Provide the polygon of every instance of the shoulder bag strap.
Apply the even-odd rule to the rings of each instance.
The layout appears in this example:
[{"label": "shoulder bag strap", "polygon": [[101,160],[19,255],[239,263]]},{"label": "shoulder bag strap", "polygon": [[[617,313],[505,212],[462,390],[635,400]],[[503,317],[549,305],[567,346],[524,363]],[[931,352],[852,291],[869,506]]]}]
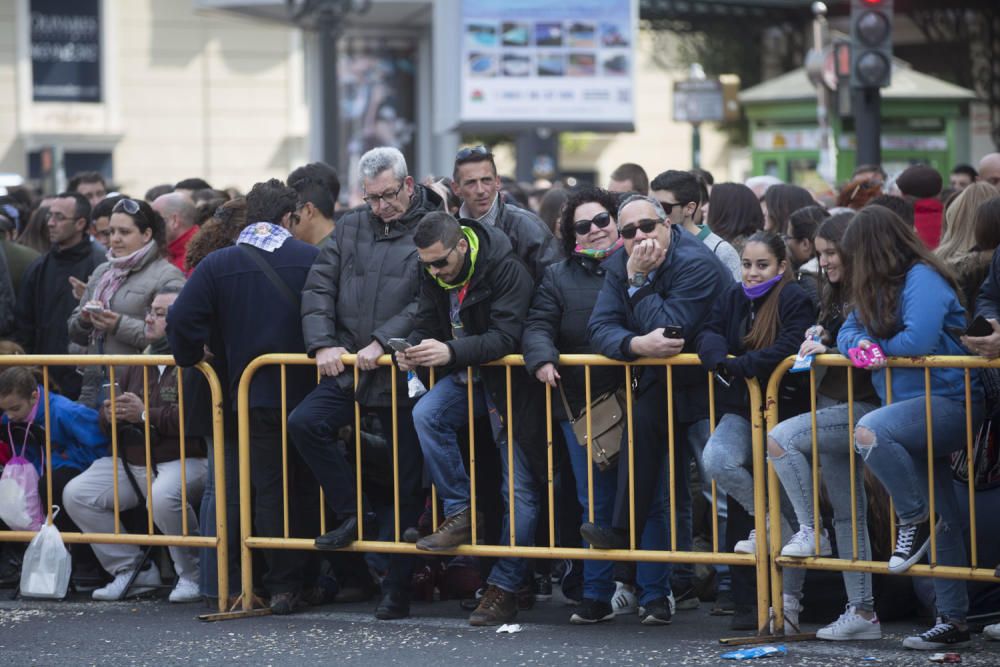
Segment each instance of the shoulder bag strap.
[{"label": "shoulder bag strap", "polygon": [[287,303],[294,308],[296,312],[300,312],[300,299],[288,286],[280,277],[273,268],[256,250],[252,249],[249,245],[240,243],[238,246],[262,271],[277,289]]}]

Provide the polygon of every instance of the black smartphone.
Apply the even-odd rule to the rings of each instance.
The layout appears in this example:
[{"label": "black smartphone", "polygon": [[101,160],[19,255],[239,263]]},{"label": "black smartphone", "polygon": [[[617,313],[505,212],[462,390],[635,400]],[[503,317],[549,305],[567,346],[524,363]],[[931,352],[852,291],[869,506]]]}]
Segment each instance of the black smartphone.
[{"label": "black smartphone", "polygon": [[965,330],[964,335],[972,337],[983,337],[991,335],[993,332],[993,328],[987,319],[980,315],[981,316],[976,317],[969,327]]},{"label": "black smartphone", "polygon": [[731,387],[733,380],[732,376],[721,364],[714,373],[715,379],[727,388]]},{"label": "black smartphone", "polygon": [[664,327],[663,336],[666,338],[672,338],[679,339],[683,338],[683,328],[678,325],[671,325],[669,324]]}]

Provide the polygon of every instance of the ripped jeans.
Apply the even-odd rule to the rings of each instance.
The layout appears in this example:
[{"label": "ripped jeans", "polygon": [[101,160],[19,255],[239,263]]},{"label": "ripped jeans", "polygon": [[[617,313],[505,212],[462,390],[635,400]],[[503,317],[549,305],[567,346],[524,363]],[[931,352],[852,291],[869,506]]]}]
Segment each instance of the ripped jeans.
[{"label": "ripped jeans", "polygon": [[[899,521],[905,524],[921,522],[929,516],[927,461],[927,438],[925,398],[921,396],[884,406],[867,414],[859,420],[855,433],[856,448],[868,467],[886,488],[892,498]],[[964,402],[931,395],[931,406],[934,464],[935,507],[942,523],[937,536],[937,563],[942,565],[967,566],[962,527],[963,519],[957,503],[950,467],[950,454],[966,444],[966,411]],[[934,583],[938,614],[963,622],[969,609],[966,581],[935,578]],[[972,429],[976,433],[983,418],[983,405],[977,402],[972,409]]]}]

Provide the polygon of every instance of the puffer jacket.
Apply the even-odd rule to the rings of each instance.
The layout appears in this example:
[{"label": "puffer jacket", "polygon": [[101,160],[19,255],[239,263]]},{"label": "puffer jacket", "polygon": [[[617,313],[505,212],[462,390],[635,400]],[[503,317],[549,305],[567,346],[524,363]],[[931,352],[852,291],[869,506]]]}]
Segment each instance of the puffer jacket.
[{"label": "puffer jacket", "polygon": [[[347,213],[339,220],[333,233],[324,241],[319,255],[309,272],[302,295],[302,327],[307,351],[312,357],[320,348],[340,346],[354,353],[376,340],[389,352],[388,338],[407,336],[411,330],[420,283],[420,269],[412,234],[425,214],[441,208],[441,198],[423,185],[416,185],[412,204],[402,218],[387,224],[366,208]],[[382,366],[378,370],[361,372],[356,397],[362,404],[370,406],[391,406],[391,369]],[[338,379],[345,389],[353,385],[353,373],[344,373]],[[409,401],[405,392],[399,392],[398,400]],[[405,378],[401,377],[398,386],[405,387]]]},{"label": "puffer jacket", "polygon": [[499,197],[497,203],[498,209],[495,225],[507,235],[515,252],[523,261],[531,273],[536,285],[540,282],[546,267],[559,261],[563,258],[561,247],[550,231],[538,217],[530,212],[513,205],[505,203],[503,197]]},{"label": "puffer jacket", "polygon": [[[566,400],[574,414],[579,414],[586,404],[585,371],[583,366],[558,366],[559,354],[596,354],[600,353],[590,343],[587,325],[603,284],[606,271],[599,260],[579,255],[574,256],[548,267],[535,293],[524,331],[522,345],[526,368],[532,376],[543,364],[551,363],[557,366]],[[620,368],[596,366],[591,369],[591,401],[623,384],[624,376]],[[553,397],[553,410],[558,418],[566,418],[561,398]]]}]

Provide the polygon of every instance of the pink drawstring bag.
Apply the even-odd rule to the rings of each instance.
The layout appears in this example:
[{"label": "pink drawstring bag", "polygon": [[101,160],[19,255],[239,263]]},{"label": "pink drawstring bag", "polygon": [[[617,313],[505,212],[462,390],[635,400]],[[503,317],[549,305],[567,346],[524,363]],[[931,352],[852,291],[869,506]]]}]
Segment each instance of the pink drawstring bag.
[{"label": "pink drawstring bag", "polygon": [[20,453],[16,450],[8,421],[8,435],[13,457],[4,465],[3,472],[0,476],[0,517],[12,530],[39,530],[44,520],[38,488],[39,484],[39,476],[33,464],[24,457],[31,424],[36,416],[38,407],[37,402],[29,416],[24,439]]}]

